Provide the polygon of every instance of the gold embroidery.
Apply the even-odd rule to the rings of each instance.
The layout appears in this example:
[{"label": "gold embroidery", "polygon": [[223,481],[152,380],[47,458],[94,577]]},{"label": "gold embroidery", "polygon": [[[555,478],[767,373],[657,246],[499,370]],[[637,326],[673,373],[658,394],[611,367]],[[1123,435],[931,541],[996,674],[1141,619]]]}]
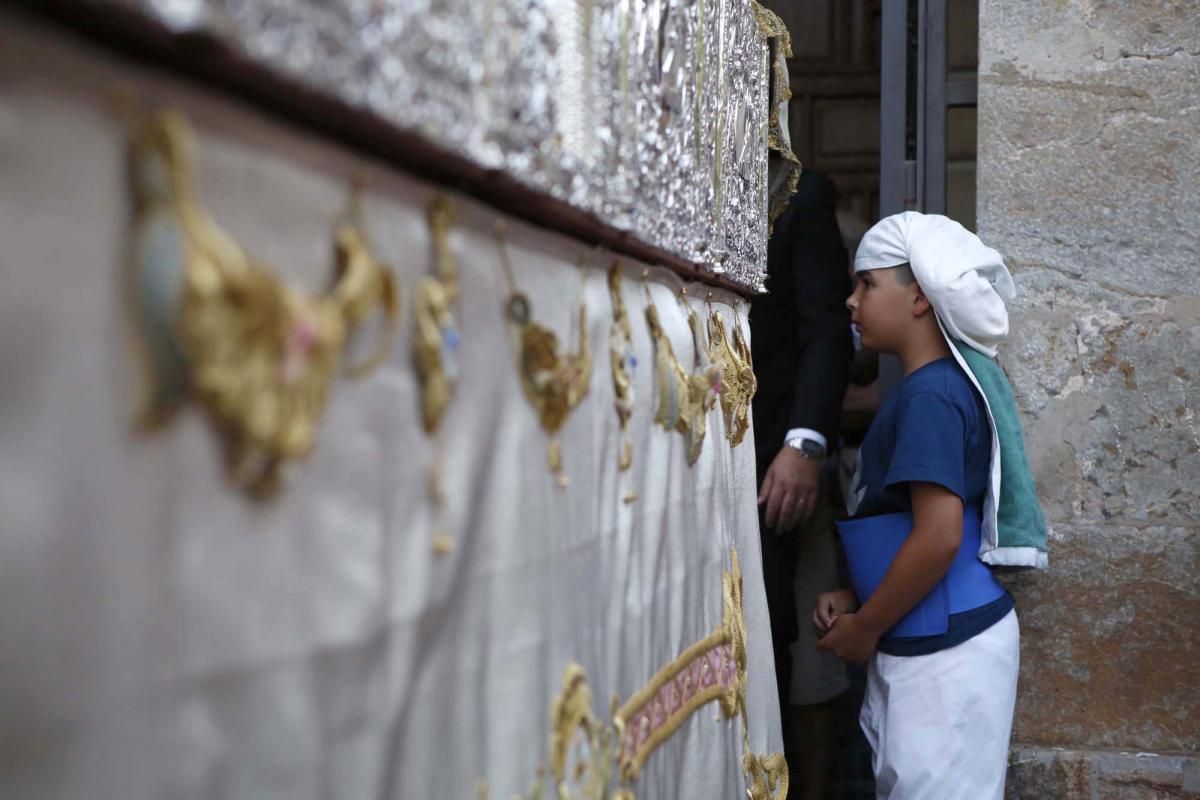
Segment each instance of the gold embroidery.
[{"label": "gold embroidery", "polygon": [[612,732],[592,712],[592,696],[583,668],[576,664],[568,666],[563,678],[562,691],[553,704],[551,713],[550,764],[555,787],[560,798],[602,798],[606,795],[612,772]]},{"label": "gold embroidery", "polygon": [[787,122],[785,118],[786,105],[792,96],[787,69],[787,60],[793,56],[790,35],[785,24],[778,16],[757,2],[752,2],[760,37],[767,42],[771,67],[770,94],[768,116],[768,148],[776,157],[769,166],[768,234],[772,233],[774,223],[784,210],[797,188],[802,168],[784,133]]},{"label": "gold embroidery", "polygon": [[563,469],[561,447],[558,433],[569,415],[582,401],[589,391],[592,365],[588,341],[586,304],[581,302],[578,313],[579,347],[578,352],[560,354],[555,333],[533,322],[531,305],[527,296],[517,290],[503,235],[503,223],[497,225],[496,237],[509,288],[505,314],[517,334],[520,354],[518,364],[522,387],[527,399],[537,412],[541,426],[552,437],[547,449],[548,463],[560,486],[564,487],[569,483]]},{"label": "gold embroidery", "polygon": [[445,555],[453,549],[453,539],[444,528],[446,495],[442,473],[443,449],[440,425],[454,393],[458,377],[458,354],[461,338],[452,312],[458,296],[458,279],[456,263],[449,242],[449,229],[454,217],[448,199],[437,197],[429,209],[428,219],[433,247],[435,274],[421,279],[416,286],[415,295],[416,328],[413,347],[413,359],[421,389],[421,411],[424,430],[433,436],[436,450],[434,461],[429,470],[427,494],[434,511],[437,527],[432,544],[434,555]]},{"label": "gold embroidery", "polygon": [[[631,467],[633,458],[633,446],[628,434],[627,427],[635,406],[635,397],[632,371],[636,369],[637,361],[632,342],[632,331],[621,290],[621,273],[619,263],[614,261],[608,272],[608,284],[611,300],[613,317],[610,332],[610,362],[616,410],[620,429],[620,450],[618,456],[618,471],[625,472]],[[636,494],[627,488],[624,500],[627,504],[636,500]]]},{"label": "gold embroidery", "polygon": [[635,780],[647,758],[681,726],[699,708],[713,701],[718,702],[725,717],[729,718],[744,712],[746,676],[745,626],[741,600],[741,573],[736,551],[731,550],[731,569],[722,575],[723,599],[723,619],[711,634],[688,648],[678,657],[658,671],[645,686],[626,701],[614,714],[614,724],[619,732],[619,761],[622,778],[628,781]]},{"label": "gold embroidery", "polygon": [[194,194],[190,130],[182,115],[166,110],[145,121],[131,141],[136,216],[133,232],[133,274],[135,297],[145,335],[152,385],[140,417],[151,426],[165,422],[190,394],[212,419],[224,442],[226,470],[234,484],[261,498],[279,489],[283,464],[305,457],[311,451],[331,383],[338,370],[348,333],[379,307],[384,316],[384,335],[374,356],[353,370],[360,376],[386,359],[398,305],[392,273],[369,254],[357,215],[353,213],[336,228],[336,282],[328,294],[311,298],[286,286],[216,226]]},{"label": "gold embroidery", "polygon": [[[787,766],[782,754],[756,755],[751,752],[746,711],[747,658],[746,629],[742,604],[742,578],[736,550],[731,549],[731,567],[722,573],[722,619],[713,632],[656,673],[646,685],[621,706],[614,696],[611,727],[603,723],[592,711],[592,694],[582,667],[571,663],[564,672],[562,687],[551,706],[551,733],[548,746],[549,771],[559,800],[604,800],[615,777],[618,787],[611,797],[615,800],[636,800],[634,791],[625,784],[635,781],[647,758],[699,708],[710,702],[718,702],[725,719],[741,716],[743,745],[742,770],[747,782],[747,796],[752,800],[785,800],[788,786]],[[540,800],[544,796],[546,769],[541,766],[526,800]]]},{"label": "gold embroidery", "polygon": [[452,397],[458,376],[457,359],[460,337],[451,308],[457,302],[458,290],[457,269],[448,239],[452,216],[451,206],[445,198],[438,197],[429,209],[429,224],[434,248],[436,275],[422,278],[416,286],[414,300],[416,324],[413,357],[421,387],[422,405],[422,422],[426,433],[437,433],[442,418]]},{"label": "gold embroidery", "polygon": [[684,435],[688,443],[687,458],[689,465],[694,465],[700,457],[706,432],[706,414],[713,408],[722,389],[720,365],[713,364],[702,368],[700,361],[702,348],[699,342],[698,322],[695,313],[689,310],[688,319],[694,346],[694,372],[688,372],[681,365],[675,355],[671,341],[662,326],[657,310],[647,288],[646,318],[655,344],[655,374],[658,399],[655,420],[663,428],[676,431]]},{"label": "gold embroidery", "polygon": [[726,436],[734,447],[742,442],[750,424],[751,401],[757,386],[748,350],[738,322],[735,326],[735,344],[730,343],[723,319],[719,312],[712,310],[708,320],[708,333],[711,361],[721,364],[723,371],[723,390],[720,398],[726,426]]},{"label": "gold embroidery", "polygon": [[350,377],[362,377],[369,374],[385,361],[390,352],[391,342],[395,332],[399,307],[399,294],[393,271],[374,257],[366,239],[361,209],[361,184],[356,182],[352,189],[349,209],[336,230],[336,268],[334,285],[331,290],[332,299],[339,305],[342,317],[348,328],[353,329],[365,323],[378,307],[383,315],[383,327],[374,353],[363,362],[346,366],[345,371]]},{"label": "gold embroidery", "polygon": [[753,362],[752,351],[750,344],[745,338],[744,327],[736,304],[734,310],[735,317],[733,346],[735,354],[738,358],[741,381],[745,391],[746,414],[751,415],[752,402],[757,390],[757,380]]},{"label": "gold embroidery", "polygon": [[746,752],[743,756],[743,772],[750,783],[746,793],[749,800],[786,800],[788,795],[789,775],[786,761],[783,753],[775,753],[765,756]]}]

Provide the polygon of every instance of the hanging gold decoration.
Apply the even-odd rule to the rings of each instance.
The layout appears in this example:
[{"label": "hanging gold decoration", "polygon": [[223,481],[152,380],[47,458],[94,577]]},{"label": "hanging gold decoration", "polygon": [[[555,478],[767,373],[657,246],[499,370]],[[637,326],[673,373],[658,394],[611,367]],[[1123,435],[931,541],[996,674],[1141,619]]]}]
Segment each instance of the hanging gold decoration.
[{"label": "hanging gold decoration", "polygon": [[144,424],[157,425],[169,418],[189,397],[205,410],[222,436],[227,472],[236,485],[261,498],[279,489],[282,466],[310,453],[331,383],[339,369],[348,334],[378,309],[384,317],[384,333],[373,357],[352,369],[361,376],[386,358],[399,302],[392,273],[371,255],[355,213],[336,227],[334,287],[325,295],[311,298],[285,285],[218,228],[199,201],[194,190],[190,129],[183,115],[166,110],[148,119],[134,135],[131,148],[135,217],[132,235],[132,287],[148,357],[151,384],[140,416]]},{"label": "hanging gold decoration", "polygon": [[727,438],[735,448],[743,441],[750,424],[751,403],[756,387],[756,381],[744,339],[741,335],[740,325],[735,326],[736,344],[731,344],[721,314],[711,309],[708,320],[708,335],[710,358],[713,362],[721,364],[723,389],[721,396],[721,404],[724,415]]},{"label": "hanging gold decoration", "polygon": [[[744,327],[736,304],[734,310],[735,317],[733,337],[733,350],[739,361],[739,372],[741,379],[741,384],[745,397],[744,402],[746,419],[742,433],[742,437],[748,429],[752,411],[752,402],[757,390],[757,381],[750,343],[745,339]],[[742,440],[732,442],[735,446]]]},{"label": "hanging gold decoration", "polygon": [[784,800],[788,797],[789,774],[785,756],[781,753],[762,755],[747,751],[743,755],[743,772],[750,784],[747,790],[748,800]]},{"label": "hanging gold decoration", "polygon": [[[618,459],[618,470],[625,473],[631,467],[633,458],[633,445],[628,434],[627,427],[635,406],[635,394],[632,374],[638,364],[632,341],[632,330],[621,290],[621,273],[619,263],[614,262],[608,273],[608,283],[612,305],[613,318],[610,333],[610,361],[616,410],[619,423],[621,437]],[[628,503],[636,500],[636,494],[627,489],[624,500]]]},{"label": "hanging gold decoration", "polygon": [[421,406],[423,427],[428,434],[436,432],[454,391],[458,376],[458,351],[461,338],[452,312],[458,296],[458,279],[456,263],[449,244],[449,230],[452,223],[452,209],[447,199],[439,197],[432,204],[428,217],[434,250],[436,275],[424,277],[416,285],[414,296],[416,327],[413,358],[421,388]]},{"label": "hanging gold decoration", "polygon": [[659,319],[656,306],[650,300],[645,312],[654,343],[655,359],[655,377],[657,400],[655,415],[655,422],[668,431],[674,431],[683,417],[681,410],[687,394],[686,383],[686,375],[676,360],[670,340],[666,335]]},{"label": "hanging gold decoration", "polygon": [[518,370],[524,394],[537,413],[540,424],[551,437],[547,452],[548,464],[560,486],[565,487],[569,481],[563,470],[561,445],[558,434],[570,413],[580,404],[589,391],[592,365],[588,340],[586,304],[581,302],[578,313],[579,347],[576,353],[560,353],[558,339],[554,332],[535,323],[532,318],[532,307],[528,297],[517,289],[504,238],[504,225],[499,223],[496,229],[496,236],[509,291],[505,304],[505,314],[515,332],[519,351]]},{"label": "hanging gold decoration", "polygon": [[685,370],[676,357],[670,340],[662,326],[657,309],[647,289],[648,304],[646,311],[647,320],[655,345],[655,377],[658,396],[655,421],[667,430],[674,430],[684,435],[688,443],[687,458],[689,465],[694,465],[700,457],[706,432],[706,418],[723,390],[720,365],[711,363],[706,367],[701,365],[701,353],[707,351],[699,343],[699,325],[695,313],[689,310],[688,318],[694,346],[693,372]]},{"label": "hanging gold decoration", "polygon": [[429,209],[428,220],[433,246],[435,274],[421,279],[415,289],[414,311],[416,322],[413,350],[413,358],[421,391],[421,414],[424,430],[434,437],[437,453],[428,476],[428,495],[437,519],[433,548],[435,555],[445,555],[452,549],[453,539],[444,528],[445,503],[446,497],[442,472],[443,455],[440,425],[454,393],[459,373],[458,360],[461,336],[452,311],[459,292],[457,268],[449,240],[449,232],[453,219],[452,207],[445,197],[437,197]]}]

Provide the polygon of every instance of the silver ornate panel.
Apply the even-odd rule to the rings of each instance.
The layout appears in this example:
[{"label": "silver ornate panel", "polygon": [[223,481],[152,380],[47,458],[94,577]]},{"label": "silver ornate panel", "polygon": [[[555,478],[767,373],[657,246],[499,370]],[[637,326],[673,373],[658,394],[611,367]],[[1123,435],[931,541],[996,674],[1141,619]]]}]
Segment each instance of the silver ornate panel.
[{"label": "silver ornate panel", "polygon": [[101,0],[141,9],[177,31],[203,31],[289,78],[368,110],[489,168],[502,169],[520,181],[754,291],[763,291],[768,227],[767,181],[770,50],[754,0]]}]

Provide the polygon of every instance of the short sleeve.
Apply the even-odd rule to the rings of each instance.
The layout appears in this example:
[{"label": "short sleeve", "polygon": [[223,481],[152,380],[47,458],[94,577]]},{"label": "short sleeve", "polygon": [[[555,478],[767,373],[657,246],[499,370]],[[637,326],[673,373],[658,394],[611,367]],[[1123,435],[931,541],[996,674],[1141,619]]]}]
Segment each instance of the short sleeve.
[{"label": "short sleeve", "polygon": [[885,486],[889,488],[903,483],[926,482],[941,485],[966,501],[966,423],[963,411],[942,393],[921,392],[904,399],[897,413],[895,446],[885,478]]}]

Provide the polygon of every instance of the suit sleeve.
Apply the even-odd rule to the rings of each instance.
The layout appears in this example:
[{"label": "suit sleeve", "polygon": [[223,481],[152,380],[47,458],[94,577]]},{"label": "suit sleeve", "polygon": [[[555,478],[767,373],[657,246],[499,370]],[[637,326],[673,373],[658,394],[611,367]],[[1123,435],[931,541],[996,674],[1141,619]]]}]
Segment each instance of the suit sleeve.
[{"label": "suit sleeve", "polygon": [[798,235],[792,238],[793,286],[793,315],[799,349],[794,380],[793,402],[789,412],[788,428],[808,428],[820,432],[833,448],[838,438],[842,406],[848,383],[853,353],[849,314],[845,302],[851,290],[847,254],[833,211],[833,196],[798,220]]}]

